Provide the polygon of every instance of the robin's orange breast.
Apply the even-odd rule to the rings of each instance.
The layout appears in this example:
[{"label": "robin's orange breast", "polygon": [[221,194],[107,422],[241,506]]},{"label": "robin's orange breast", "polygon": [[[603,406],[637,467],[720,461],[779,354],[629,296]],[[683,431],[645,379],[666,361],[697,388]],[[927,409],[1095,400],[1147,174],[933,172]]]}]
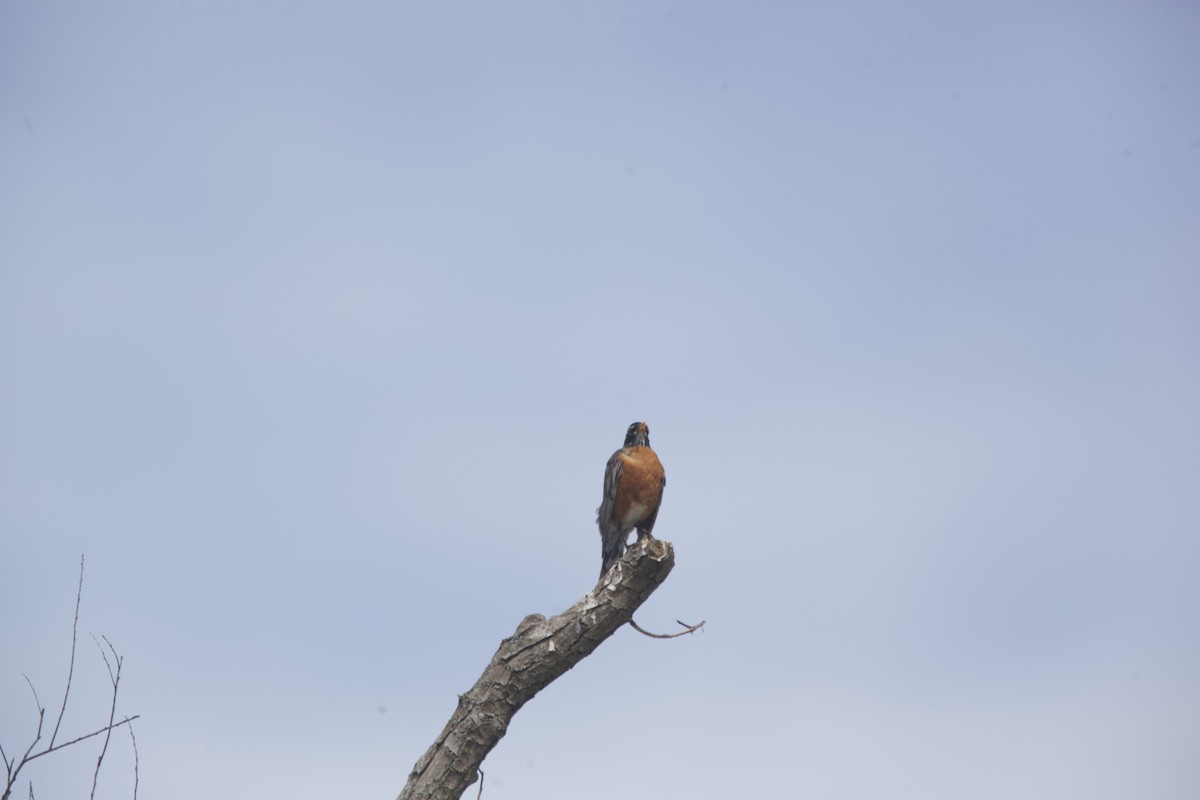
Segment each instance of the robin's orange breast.
[{"label": "robin's orange breast", "polygon": [[656,454],[648,446],[626,448],[621,453],[622,468],[614,506],[614,518],[620,521],[625,528],[631,528],[644,520],[660,503],[663,489],[664,469]]}]

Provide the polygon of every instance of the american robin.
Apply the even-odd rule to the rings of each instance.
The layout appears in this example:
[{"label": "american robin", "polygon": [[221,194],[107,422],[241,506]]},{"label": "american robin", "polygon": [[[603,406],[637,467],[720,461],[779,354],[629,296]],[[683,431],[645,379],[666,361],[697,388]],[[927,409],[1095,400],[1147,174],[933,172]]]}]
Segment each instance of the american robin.
[{"label": "american robin", "polygon": [[644,422],[635,422],[629,426],[623,447],[615,452],[608,461],[605,472],[602,502],[598,510],[597,520],[602,541],[602,560],[601,579],[613,564],[626,550],[628,533],[636,527],[638,542],[651,538],[666,481],[663,466],[649,444],[648,427]]}]

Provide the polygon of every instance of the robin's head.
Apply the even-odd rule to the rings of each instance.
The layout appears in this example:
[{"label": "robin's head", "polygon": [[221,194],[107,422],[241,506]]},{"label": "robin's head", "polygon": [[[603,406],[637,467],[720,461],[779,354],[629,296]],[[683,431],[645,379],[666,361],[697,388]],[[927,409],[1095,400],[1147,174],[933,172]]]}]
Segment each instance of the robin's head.
[{"label": "robin's head", "polygon": [[624,447],[636,446],[649,446],[649,429],[645,422],[635,422],[629,426],[626,436]]}]

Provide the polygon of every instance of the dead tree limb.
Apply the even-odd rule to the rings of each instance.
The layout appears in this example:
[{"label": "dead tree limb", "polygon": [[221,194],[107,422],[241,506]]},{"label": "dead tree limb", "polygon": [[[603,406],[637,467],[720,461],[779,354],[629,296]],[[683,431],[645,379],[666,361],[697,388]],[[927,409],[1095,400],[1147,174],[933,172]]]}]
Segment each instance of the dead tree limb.
[{"label": "dead tree limb", "polygon": [[631,619],[633,614],[666,578],[675,564],[672,545],[660,539],[632,546],[596,586],[566,611],[548,619],[536,613],[522,620],[513,635],[503,640],[484,672],[467,694],[460,695],[458,705],[441,734],[416,764],[397,800],[457,800],[476,777],[476,772],[486,756],[505,734],[509,723],[518,710],[537,693],[593,652],[598,645]]}]

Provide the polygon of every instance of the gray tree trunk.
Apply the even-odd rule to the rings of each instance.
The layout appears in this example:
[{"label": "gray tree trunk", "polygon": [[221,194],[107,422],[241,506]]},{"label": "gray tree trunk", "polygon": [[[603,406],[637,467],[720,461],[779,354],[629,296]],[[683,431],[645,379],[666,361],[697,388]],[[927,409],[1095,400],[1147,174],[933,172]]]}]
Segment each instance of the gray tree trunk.
[{"label": "gray tree trunk", "polygon": [[661,540],[650,540],[643,545],[635,545],[620,559],[604,580],[564,612],[548,619],[537,613],[523,618],[513,635],[503,640],[482,675],[467,693],[459,696],[458,705],[441,734],[416,764],[397,800],[457,800],[476,779],[479,766],[505,733],[514,714],[536,694],[595,650],[598,645],[631,619],[634,612],[666,578],[675,564],[672,544]]}]

